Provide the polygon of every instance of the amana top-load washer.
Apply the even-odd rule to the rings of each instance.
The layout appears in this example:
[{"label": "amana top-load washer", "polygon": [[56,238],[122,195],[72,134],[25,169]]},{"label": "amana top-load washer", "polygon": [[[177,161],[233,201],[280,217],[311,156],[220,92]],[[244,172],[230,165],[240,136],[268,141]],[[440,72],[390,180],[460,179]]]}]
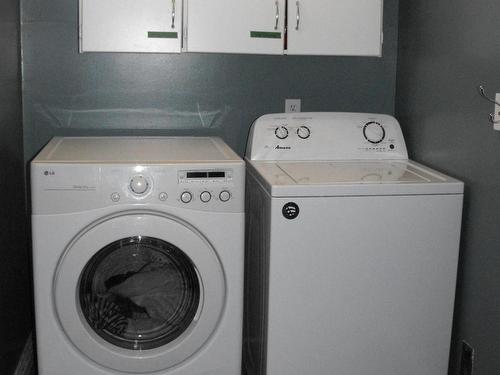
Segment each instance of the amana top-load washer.
[{"label": "amana top-load washer", "polygon": [[297,113],[264,115],[253,124],[247,148],[247,232],[244,337],[244,367],[248,375],[283,375],[446,375],[450,345],[462,209],[463,186],[461,182],[409,160],[400,126],[394,118],[386,115],[345,113]]},{"label": "amana top-load washer", "polygon": [[126,137],[93,137],[87,138],[54,138],[31,163],[31,175],[34,285],[39,375],[104,375],[129,374],[186,375],[239,375],[241,367],[241,342],[243,305],[244,163],[221,139],[197,137],[130,138]]}]

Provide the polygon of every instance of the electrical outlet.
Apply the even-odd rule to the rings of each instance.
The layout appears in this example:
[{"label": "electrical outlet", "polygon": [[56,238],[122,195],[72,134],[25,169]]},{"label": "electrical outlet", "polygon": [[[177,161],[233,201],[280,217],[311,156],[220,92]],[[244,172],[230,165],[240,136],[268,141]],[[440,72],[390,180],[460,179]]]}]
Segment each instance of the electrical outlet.
[{"label": "electrical outlet", "polygon": [[474,356],[475,356],[474,350],[471,345],[464,341],[462,341],[462,348],[460,364],[460,375],[473,375],[474,360]]},{"label": "electrical outlet", "polygon": [[[494,121],[495,121],[494,125],[494,129],[496,130],[500,130],[500,105],[496,104],[495,103]],[[500,103],[500,93],[497,93],[495,99],[496,103]]]},{"label": "electrical outlet", "polygon": [[295,112],[301,112],[301,99],[285,99],[285,111],[286,113]]}]

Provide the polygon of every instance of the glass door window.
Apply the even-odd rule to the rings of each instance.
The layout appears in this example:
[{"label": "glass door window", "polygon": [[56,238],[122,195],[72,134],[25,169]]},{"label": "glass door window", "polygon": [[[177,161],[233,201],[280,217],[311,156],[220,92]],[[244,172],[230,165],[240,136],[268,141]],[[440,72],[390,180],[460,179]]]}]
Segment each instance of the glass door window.
[{"label": "glass door window", "polygon": [[122,239],[109,244],[96,253],[88,262],[81,275],[78,289],[81,312],[90,326],[101,338],[119,347],[134,350],[144,350],[157,348],[171,342],[185,332],[195,318],[200,304],[200,282],[197,270],[189,257],[180,249],[168,242],[152,237],[137,236]]}]

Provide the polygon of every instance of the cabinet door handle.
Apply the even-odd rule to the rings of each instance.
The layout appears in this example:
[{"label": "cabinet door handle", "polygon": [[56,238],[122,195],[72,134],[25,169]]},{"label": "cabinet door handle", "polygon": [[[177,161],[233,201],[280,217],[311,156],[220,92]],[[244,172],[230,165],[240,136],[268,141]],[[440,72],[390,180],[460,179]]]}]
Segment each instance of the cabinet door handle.
[{"label": "cabinet door handle", "polygon": [[279,2],[277,1],[275,1],[276,9],[275,21],[275,25],[274,29],[277,30],[278,30],[279,21],[280,15],[279,6]]},{"label": "cabinet door handle", "polygon": [[171,28],[174,29],[175,27],[175,0],[172,0],[172,21]]},{"label": "cabinet door handle", "polygon": [[296,25],[295,29],[298,30],[299,30],[300,22],[300,8],[299,1],[297,0],[296,3]]}]

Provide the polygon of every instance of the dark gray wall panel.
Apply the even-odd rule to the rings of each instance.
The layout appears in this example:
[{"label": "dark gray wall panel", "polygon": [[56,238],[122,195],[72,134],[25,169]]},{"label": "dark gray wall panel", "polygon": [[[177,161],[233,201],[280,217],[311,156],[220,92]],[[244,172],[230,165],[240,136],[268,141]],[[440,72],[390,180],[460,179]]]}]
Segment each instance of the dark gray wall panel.
[{"label": "dark gray wall panel", "polygon": [[23,79],[25,156],[28,161],[53,135],[95,135],[128,134],[134,135],[165,134],[214,135],[221,136],[241,155],[244,151],[248,129],[254,119],[263,113],[284,111],[284,98],[302,98],[303,111],[367,111],[393,114],[394,108],[395,77],[396,73],[398,0],[385,0],[384,29],[385,37],[384,58],[263,56],[259,55],[189,54],[115,54],[97,53],[77,54],[77,0],[22,0]]},{"label": "dark gray wall panel", "polygon": [[0,203],[0,232],[2,236],[2,245],[0,251],[0,320],[4,327],[0,344],[0,374],[9,374],[13,372],[31,327],[30,259],[27,247],[27,232],[24,189],[23,139],[22,132],[21,109],[20,69],[19,58],[20,49],[19,34],[19,5],[17,0],[2,0],[0,4],[0,157],[1,172],[0,177],[0,189],[2,196]]},{"label": "dark gray wall panel", "polygon": [[396,104],[396,113],[402,123],[412,157],[444,171],[465,181],[466,185],[462,240],[450,374],[458,374],[459,343],[464,338],[477,350],[475,375],[486,375],[498,373],[500,366],[500,197],[500,132],[493,131],[487,115],[493,111],[493,105],[479,97],[477,90],[478,84],[484,84],[492,94],[500,91],[500,75],[498,71],[500,58],[498,17],[500,9],[497,0],[472,1],[464,0],[451,1],[443,0],[407,0],[400,2],[399,51]]}]

